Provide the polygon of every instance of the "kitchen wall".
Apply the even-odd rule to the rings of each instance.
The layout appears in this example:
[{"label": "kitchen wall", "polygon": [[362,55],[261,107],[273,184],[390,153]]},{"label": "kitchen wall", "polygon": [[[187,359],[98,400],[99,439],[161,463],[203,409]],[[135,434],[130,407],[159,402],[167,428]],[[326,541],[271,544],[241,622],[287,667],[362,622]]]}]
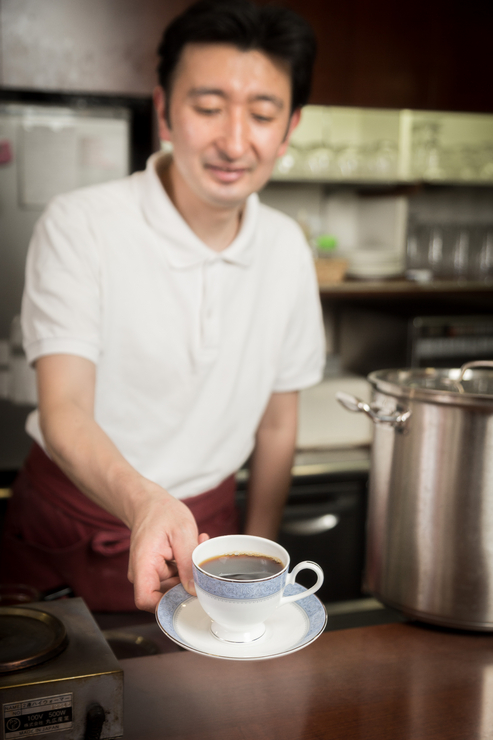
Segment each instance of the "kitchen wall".
[{"label": "kitchen wall", "polygon": [[191,3],[186,0],[69,0],[0,0],[0,84],[9,87],[64,91],[107,92],[135,95],[150,95],[155,84],[156,50],[163,29],[173,17]]},{"label": "kitchen wall", "polygon": [[[319,48],[311,101],[316,104],[493,112],[493,97],[491,93],[491,30],[493,26],[493,3],[480,0],[417,0],[399,4],[393,0],[288,0],[286,4],[304,15],[316,30]],[[27,88],[150,94],[155,82],[155,50],[162,30],[169,20],[190,4],[190,0],[0,0],[0,85]]]}]

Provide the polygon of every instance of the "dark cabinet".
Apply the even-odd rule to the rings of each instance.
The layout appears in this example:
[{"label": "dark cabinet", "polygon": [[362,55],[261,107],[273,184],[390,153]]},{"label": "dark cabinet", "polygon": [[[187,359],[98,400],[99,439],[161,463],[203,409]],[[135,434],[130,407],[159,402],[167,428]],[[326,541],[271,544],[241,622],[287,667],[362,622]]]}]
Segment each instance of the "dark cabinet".
[{"label": "dark cabinet", "polygon": [[466,3],[461,0],[415,0],[405,3],[397,3],[393,0],[348,0],[342,3],[334,0],[288,0],[288,5],[308,19],[316,30],[319,46],[311,102],[317,104],[350,106],[486,112],[493,111],[493,96],[491,90],[491,36],[493,28],[493,3],[475,0]]},{"label": "dark cabinet", "polygon": [[[365,528],[367,501],[367,472],[349,472],[337,474],[294,476],[292,485],[282,520],[278,541],[289,552],[291,561],[290,570],[298,563],[304,560],[314,561],[322,567],[325,576],[324,583],[316,595],[324,602],[348,601],[364,597],[362,589],[365,543]],[[296,580],[307,588],[316,580],[311,571],[303,571]],[[244,510],[245,488],[240,484],[238,494],[239,511]]]},{"label": "dark cabinet", "polygon": [[[359,475],[352,477],[340,478],[333,476],[295,479],[285,510],[278,540],[290,554],[292,567],[302,560],[311,560],[318,563],[324,571],[325,581],[317,595],[324,602],[347,601],[362,597],[362,583],[364,563],[367,475]],[[308,588],[315,581],[312,573],[305,571],[296,580]]]}]

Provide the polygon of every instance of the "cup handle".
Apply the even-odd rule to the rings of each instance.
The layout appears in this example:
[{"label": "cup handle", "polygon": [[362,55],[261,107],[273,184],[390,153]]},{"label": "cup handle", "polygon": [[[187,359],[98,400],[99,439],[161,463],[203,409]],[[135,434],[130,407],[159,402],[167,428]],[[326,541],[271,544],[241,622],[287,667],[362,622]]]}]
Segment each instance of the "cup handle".
[{"label": "cup handle", "polygon": [[317,581],[311,588],[303,592],[281,598],[279,605],[297,601],[310,595],[317,591],[322,586],[324,579],[323,571],[319,565],[310,561],[303,561],[295,566],[291,572],[287,576],[286,582],[285,586],[296,583],[295,582],[296,575],[303,569],[309,569],[313,571],[317,574]]}]

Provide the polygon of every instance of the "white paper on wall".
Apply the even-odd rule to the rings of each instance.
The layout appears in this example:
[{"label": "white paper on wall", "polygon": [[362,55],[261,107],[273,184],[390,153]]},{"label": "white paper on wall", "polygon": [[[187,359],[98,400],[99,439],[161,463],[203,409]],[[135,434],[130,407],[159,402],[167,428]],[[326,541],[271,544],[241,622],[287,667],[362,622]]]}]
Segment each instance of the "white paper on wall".
[{"label": "white paper on wall", "polygon": [[40,122],[25,120],[21,128],[20,147],[19,192],[20,206],[39,208],[45,206],[51,198],[60,193],[72,190],[77,186],[77,151],[76,128],[74,122],[69,120],[61,122],[40,121]]},{"label": "white paper on wall", "polygon": [[129,173],[129,111],[117,109],[108,117],[101,115],[89,115],[66,109],[55,109],[51,111],[47,107],[34,111],[29,111],[21,116],[19,139],[19,204],[21,208],[44,208],[54,196],[82,187],[124,177]]},{"label": "white paper on wall", "polygon": [[77,186],[81,187],[124,177],[129,171],[128,121],[124,119],[114,119],[104,120],[100,118],[87,118],[79,120],[77,128],[77,155],[78,177]]}]

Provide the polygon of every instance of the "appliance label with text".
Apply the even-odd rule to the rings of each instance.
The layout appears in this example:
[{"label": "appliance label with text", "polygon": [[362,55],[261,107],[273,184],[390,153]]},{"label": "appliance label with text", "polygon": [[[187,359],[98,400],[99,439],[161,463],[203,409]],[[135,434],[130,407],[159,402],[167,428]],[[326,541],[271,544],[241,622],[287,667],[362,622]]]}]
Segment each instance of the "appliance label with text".
[{"label": "appliance label with text", "polygon": [[4,736],[5,740],[10,740],[44,734],[50,732],[66,731],[72,728],[72,715],[73,693],[68,693],[47,697],[42,697],[25,701],[3,704]]}]

